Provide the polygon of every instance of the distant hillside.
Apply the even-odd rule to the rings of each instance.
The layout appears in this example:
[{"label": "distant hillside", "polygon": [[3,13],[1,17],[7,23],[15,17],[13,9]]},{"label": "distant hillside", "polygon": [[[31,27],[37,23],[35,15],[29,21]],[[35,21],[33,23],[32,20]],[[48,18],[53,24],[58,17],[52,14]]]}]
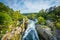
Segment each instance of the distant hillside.
[{"label": "distant hillside", "polygon": [[29,15],[33,14],[37,15],[39,13],[21,13],[24,15]]}]

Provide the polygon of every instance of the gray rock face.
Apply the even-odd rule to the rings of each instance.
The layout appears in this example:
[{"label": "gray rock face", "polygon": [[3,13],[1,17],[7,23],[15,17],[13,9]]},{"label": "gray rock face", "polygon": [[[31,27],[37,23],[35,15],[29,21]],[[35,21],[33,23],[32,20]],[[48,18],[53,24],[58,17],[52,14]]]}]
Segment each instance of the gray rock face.
[{"label": "gray rock face", "polygon": [[56,30],[56,34],[57,40],[60,40],[60,30]]},{"label": "gray rock face", "polygon": [[[42,36],[44,39],[45,40],[58,40],[56,38],[52,33],[51,29],[48,27],[44,27],[44,25],[37,25],[36,29],[37,29],[38,34]],[[41,27],[42,27],[42,28],[41,29]]]}]

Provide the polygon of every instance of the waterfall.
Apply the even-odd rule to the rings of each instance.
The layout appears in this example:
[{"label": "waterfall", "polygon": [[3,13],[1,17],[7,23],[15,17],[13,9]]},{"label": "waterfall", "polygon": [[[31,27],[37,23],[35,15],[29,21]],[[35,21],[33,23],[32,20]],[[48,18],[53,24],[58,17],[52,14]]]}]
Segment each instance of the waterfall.
[{"label": "waterfall", "polygon": [[28,26],[25,32],[24,33],[22,40],[39,40],[35,27],[35,25],[36,21],[30,20],[28,22]]}]

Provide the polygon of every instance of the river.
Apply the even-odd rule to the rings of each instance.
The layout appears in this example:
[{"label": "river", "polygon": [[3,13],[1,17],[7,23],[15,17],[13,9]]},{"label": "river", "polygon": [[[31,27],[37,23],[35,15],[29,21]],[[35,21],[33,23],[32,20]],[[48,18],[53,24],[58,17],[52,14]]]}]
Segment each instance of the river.
[{"label": "river", "polygon": [[35,25],[36,21],[30,20],[29,19],[28,24],[26,31],[24,33],[22,40],[39,40],[39,38],[37,32],[35,28]]}]

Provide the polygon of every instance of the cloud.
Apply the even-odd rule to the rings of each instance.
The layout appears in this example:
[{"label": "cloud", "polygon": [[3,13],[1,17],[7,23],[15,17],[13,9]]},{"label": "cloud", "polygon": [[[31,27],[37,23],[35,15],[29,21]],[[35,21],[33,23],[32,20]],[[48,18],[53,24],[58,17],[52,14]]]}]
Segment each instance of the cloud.
[{"label": "cloud", "polygon": [[37,12],[42,9],[46,9],[50,7],[55,6],[55,5],[58,6],[60,5],[60,0],[4,0],[4,1],[9,7],[14,9],[15,10],[20,10],[22,14],[23,13],[33,12]]},{"label": "cloud", "polygon": [[23,11],[23,10],[21,11],[26,12],[37,12],[42,9],[46,9],[52,6],[53,6],[57,5],[56,6],[60,5],[60,3],[59,5],[60,1],[58,0],[26,0],[25,2],[24,0],[24,5],[25,5],[27,9]]},{"label": "cloud", "polygon": [[24,3],[27,8],[26,10],[29,12],[37,12],[42,9],[45,9],[50,7],[48,3],[44,3],[41,1],[42,2],[38,1],[34,2],[29,1],[25,1]]}]

